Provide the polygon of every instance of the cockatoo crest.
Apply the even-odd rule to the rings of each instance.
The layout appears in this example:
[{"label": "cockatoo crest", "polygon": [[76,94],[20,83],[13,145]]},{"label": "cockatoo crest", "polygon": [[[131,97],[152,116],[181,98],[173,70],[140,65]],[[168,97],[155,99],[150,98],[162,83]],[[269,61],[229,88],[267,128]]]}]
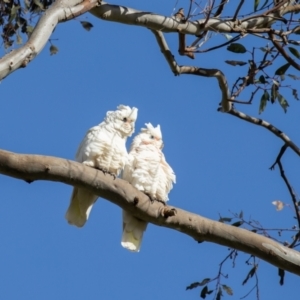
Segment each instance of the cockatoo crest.
[{"label": "cockatoo crest", "polygon": [[152,144],[153,145],[159,149],[163,148],[162,134],[161,132],[160,125],[157,125],[155,128],[151,123],[147,123],[145,124],[146,128],[142,128],[140,133],[135,137],[131,147],[131,149],[140,145],[148,145]]},{"label": "cockatoo crest", "polygon": [[138,111],[136,107],[130,108],[129,106],[119,105],[116,111],[108,111],[104,120],[108,127],[112,127],[110,128],[116,130],[123,136],[127,136],[125,137],[131,136],[134,132],[135,127],[134,127],[136,119],[137,119],[137,113]]}]

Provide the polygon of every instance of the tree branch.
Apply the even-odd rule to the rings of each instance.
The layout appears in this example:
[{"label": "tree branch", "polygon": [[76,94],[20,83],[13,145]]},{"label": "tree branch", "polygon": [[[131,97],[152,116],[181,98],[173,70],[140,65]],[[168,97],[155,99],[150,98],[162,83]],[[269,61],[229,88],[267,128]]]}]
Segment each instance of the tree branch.
[{"label": "tree branch", "polygon": [[279,42],[276,41],[274,35],[272,31],[270,31],[269,34],[270,40],[271,40],[273,44],[279,52],[286,60],[286,61],[292,65],[295,69],[300,70],[300,65],[295,62],[287,53],[284,49]]},{"label": "tree branch", "polygon": [[253,30],[250,32],[268,32],[271,23],[279,19],[286,13],[300,11],[300,5],[291,5],[270,13],[257,16],[252,16],[243,20],[223,20],[218,18],[202,19],[194,21],[185,21],[184,23],[174,17],[169,17],[149,12],[145,12],[122,6],[108,4],[102,1],[99,5],[99,0],[57,0],[50,8],[45,11],[27,42],[18,49],[12,51],[0,60],[0,81],[18,68],[24,67],[40,53],[49,39],[53,31],[59,22],[64,22],[88,11],[97,17],[103,20],[144,27],[154,30],[166,32],[178,32],[197,36],[206,31],[211,31],[221,33],[229,33],[233,32],[246,34],[248,30]]},{"label": "tree branch", "polygon": [[241,119],[256,125],[261,126],[267,129],[286,143],[296,154],[300,156],[300,150],[298,146],[292,142],[290,138],[283,132],[271,124],[267,122],[264,120],[253,117],[245,114],[234,109],[231,109],[228,113],[237,117]]},{"label": "tree branch", "polygon": [[161,51],[169,65],[172,71],[175,75],[188,74],[206,77],[215,77],[218,81],[222,93],[221,106],[222,106],[221,111],[226,112],[230,111],[232,104],[228,99],[230,98],[230,93],[225,75],[221,71],[217,69],[207,69],[190,66],[178,66],[178,65],[168,46],[166,41],[161,31],[151,30],[155,36]]},{"label": "tree branch", "polygon": [[11,51],[11,52],[3,57],[0,61],[0,81],[11,73],[20,68],[26,67],[42,50],[48,41],[53,31],[59,22],[63,22],[74,18],[86,12],[98,4],[98,0],[61,0],[55,2],[45,13],[40,19],[34,30],[27,41],[23,46],[16,50]]},{"label": "tree branch", "polygon": [[141,219],[153,224],[176,230],[185,234],[193,238],[198,241],[205,241],[215,243],[242,251],[258,257],[275,266],[295,274],[300,275],[300,253],[292,249],[290,249],[272,240],[254,233],[250,231],[207,219],[198,215],[176,208],[176,215],[168,218],[164,217],[165,206],[155,201],[152,203],[146,195],[136,189],[127,182],[118,178],[116,179],[109,175],[97,170],[76,162],[64,159],[47,156],[18,154],[2,150],[0,150],[0,173],[12,177],[24,180],[30,182],[37,180],[43,180],[61,182],[70,185],[87,188],[92,192],[109,201],[130,212]]}]

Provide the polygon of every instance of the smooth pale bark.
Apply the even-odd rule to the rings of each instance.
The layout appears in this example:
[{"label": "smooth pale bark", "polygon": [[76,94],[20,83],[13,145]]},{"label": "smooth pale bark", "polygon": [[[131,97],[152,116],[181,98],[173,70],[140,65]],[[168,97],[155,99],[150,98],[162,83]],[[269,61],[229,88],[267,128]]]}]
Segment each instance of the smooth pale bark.
[{"label": "smooth pale bark", "polygon": [[97,5],[98,0],[58,0],[43,14],[26,43],[18,49],[12,51],[0,59],[0,80],[1,80],[16,70],[27,66],[42,50],[48,41],[58,23],[71,19],[89,10],[93,7]]},{"label": "smooth pale bark", "polygon": [[173,207],[166,207],[162,204],[158,202],[151,202],[147,196],[136,189],[127,182],[120,179],[115,179],[108,174],[104,175],[102,172],[79,163],[64,159],[46,156],[34,155],[18,154],[2,150],[0,150],[0,174],[1,174],[31,182],[37,180],[44,180],[60,182],[79,187],[84,187],[103,198],[130,212],[141,219],[153,224],[176,230],[193,238],[197,241],[205,241],[214,243],[239,250],[254,255],[275,266],[295,274],[300,275],[300,253],[284,246],[270,239],[247,230],[228,225],[215,221],[210,220],[199,215],[177,208],[175,216],[165,217],[167,211]]},{"label": "smooth pale bark", "polygon": [[103,20],[117,22],[129,25],[142,26],[154,30],[165,32],[180,32],[185,34],[196,35],[200,34],[204,31],[212,31],[226,33],[234,32],[239,33],[246,34],[248,29],[252,32],[268,32],[270,26],[274,21],[278,21],[285,14],[291,12],[300,12],[300,5],[287,5],[293,1],[286,2],[283,7],[266,15],[260,15],[241,20],[232,21],[219,18],[212,18],[206,22],[205,19],[183,23],[172,17],[168,17],[150,12],[144,12],[127,7],[118,5],[111,5],[103,1],[99,4],[99,0],[57,0],[41,17],[28,40],[25,44],[18,49],[11,52],[0,59],[0,80],[1,80],[16,70],[22,67],[26,67],[42,50],[50,38],[53,31],[59,22],[64,22],[88,11],[97,17]]}]

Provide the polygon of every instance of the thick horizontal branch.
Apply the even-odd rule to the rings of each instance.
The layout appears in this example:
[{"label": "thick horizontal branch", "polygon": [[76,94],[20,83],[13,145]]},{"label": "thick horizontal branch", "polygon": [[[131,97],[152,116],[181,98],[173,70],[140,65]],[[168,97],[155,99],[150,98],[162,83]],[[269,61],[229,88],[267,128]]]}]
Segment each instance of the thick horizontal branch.
[{"label": "thick horizontal branch", "polygon": [[244,229],[213,221],[196,214],[176,208],[177,212],[175,216],[164,218],[165,205],[154,201],[153,204],[146,195],[138,191],[126,181],[119,179],[115,179],[108,174],[104,175],[102,172],[79,163],[64,159],[46,156],[34,155],[16,154],[8,151],[0,150],[0,173],[12,177],[24,180],[30,182],[37,180],[44,180],[61,182],[67,184],[80,187],[84,187],[103,198],[104,198],[144,220],[153,224],[173,229],[188,235],[198,241],[204,241],[211,242],[242,251],[258,257],[275,266],[295,274],[300,275],[300,253],[296,251],[283,246],[277,242]]}]

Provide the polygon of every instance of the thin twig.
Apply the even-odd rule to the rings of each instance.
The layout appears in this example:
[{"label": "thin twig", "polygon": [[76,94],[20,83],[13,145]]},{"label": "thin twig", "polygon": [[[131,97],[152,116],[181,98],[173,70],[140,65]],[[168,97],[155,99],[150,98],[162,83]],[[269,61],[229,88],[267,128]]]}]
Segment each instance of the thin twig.
[{"label": "thin twig", "polygon": [[238,14],[241,8],[244,3],[244,0],[241,0],[238,6],[232,19],[233,22],[236,21]]},{"label": "thin twig", "polygon": [[[283,179],[288,189],[294,205],[296,216],[298,223],[298,228],[300,228],[300,212],[298,207],[298,203],[296,197],[296,195],[286,176],[280,159],[277,162],[277,163],[279,167],[281,176]],[[289,245],[290,248],[294,248],[293,247],[296,243],[300,234],[300,230],[296,236],[296,237],[291,245]]]},{"label": "thin twig", "polygon": [[281,149],[275,161],[269,169],[271,170],[275,170],[274,169],[276,165],[283,155],[288,147],[288,145],[286,144],[284,144]]},{"label": "thin twig", "polygon": [[230,99],[230,93],[225,75],[221,71],[217,69],[210,69],[200,68],[192,66],[178,66],[178,65],[168,46],[166,41],[163,35],[160,31],[151,30],[155,36],[161,51],[166,59],[172,71],[176,75],[184,74],[188,74],[195,75],[205,77],[215,77],[218,81],[219,86],[222,94],[221,105],[220,111],[225,112],[231,111],[232,103],[227,99]]},{"label": "thin twig", "polygon": [[300,148],[294,143],[291,140],[286,134],[277,128],[273,125],[264,120],[250,116],[234,109],[231,109],[228,113],[241,119],[256,125],[261,126],[272,132],[275,135],[285,142],[296,154],[300,156]]},{"label": "thin twig", "polygon": [[270,39],[276,48],[282,55],[286,60],[289,63],[295,68],[300,71],[300,65],[295,62],[287,53],[283,48],[281,44],[278,42],[274,40],[274,35],[272,31],[268,32]]},{"label": "thin twig", "polygon": [[217,10],[214,15],[215,18],[218,18],[221,14],[225,6],[229,1],[225,0],[221,0],[221,2]]}]

